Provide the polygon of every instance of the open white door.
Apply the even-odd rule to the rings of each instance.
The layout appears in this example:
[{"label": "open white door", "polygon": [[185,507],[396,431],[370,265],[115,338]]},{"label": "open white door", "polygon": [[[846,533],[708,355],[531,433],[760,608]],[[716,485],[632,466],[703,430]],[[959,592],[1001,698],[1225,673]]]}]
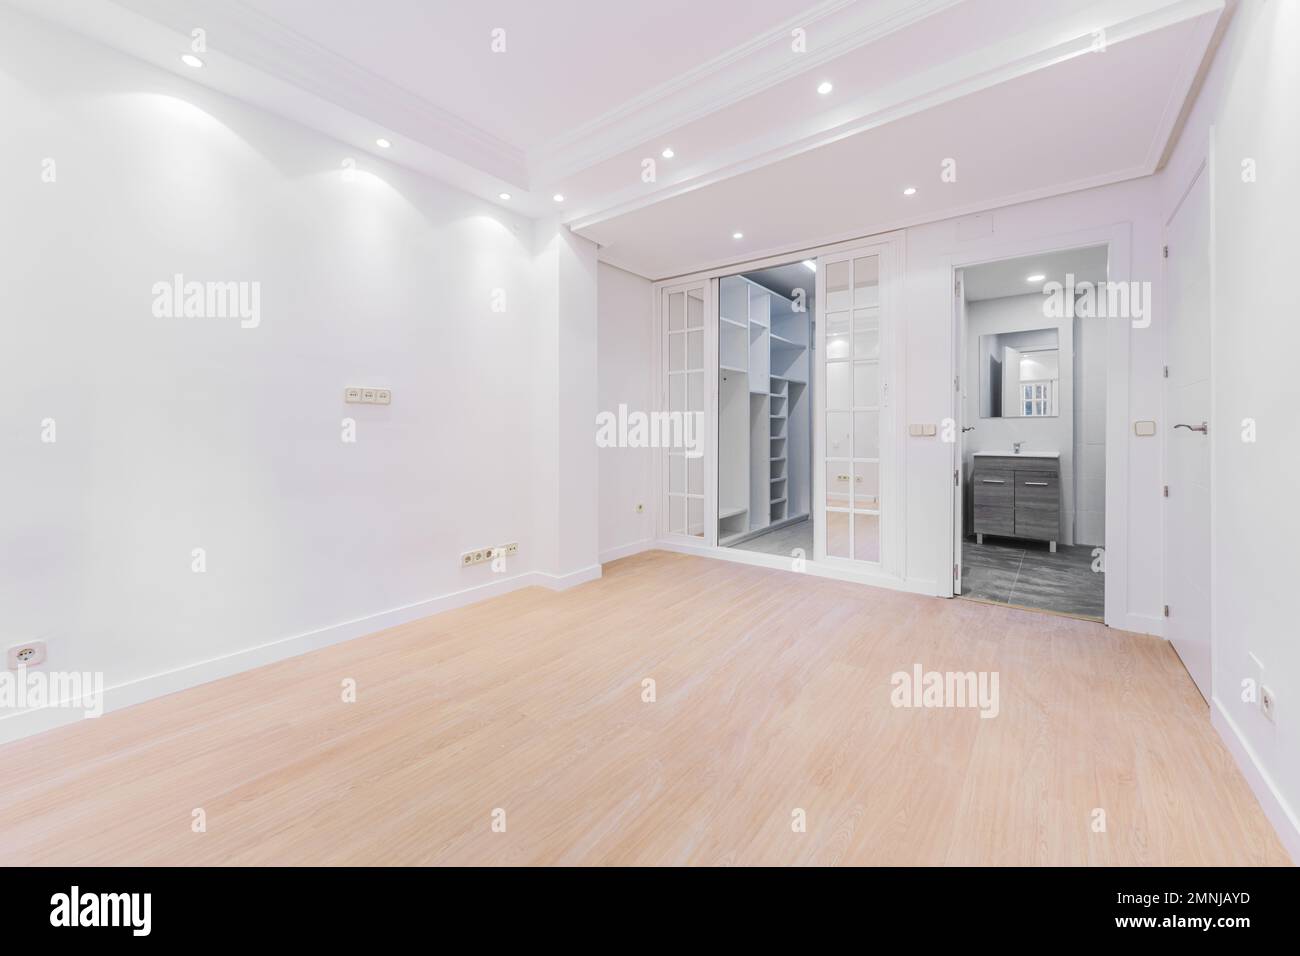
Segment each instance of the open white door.
[{"label": "open white door", "polygon": [[[962,551],[964,536],[964,414],[964,384],[960,370],[953,378],[953,434],[952,439],[954,446],[953,469],[953,560],[952,595],[962,594]],[[954,369],[964,370],[966,313],[963,270],[956,270],[954,286]]]},{"label": "open white door", "polygon": [[1210,563],[1210,372],[1211,298],[1209,232],[1210,213],[1207,174],[1203,168],[1166,228],[1165,284],[1168,307],[1166,409],[1169,428],[1165,437],[1166,512],[1165,517],[1165,562],[1167,635],[1207,702],[1211,696]]}]

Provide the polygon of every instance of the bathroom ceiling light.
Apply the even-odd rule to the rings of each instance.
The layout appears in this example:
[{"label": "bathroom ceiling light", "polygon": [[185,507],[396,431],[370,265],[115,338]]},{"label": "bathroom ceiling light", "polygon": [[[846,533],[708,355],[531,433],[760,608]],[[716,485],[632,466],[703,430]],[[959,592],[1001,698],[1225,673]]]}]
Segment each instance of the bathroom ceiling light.
[{"label": "bathroom ceiling light", "polygon": [[504,201],[509,201],[512,195],[507,192],[499,192],[499,198]]},{"label": "bathroom ceiling light", "polygon": [[392,144],[388,139],[384,138],[380,138],[376,140],[376,145],[381,148],[386,149],[390,148]]},{"label": "bathroom ceiling light", "polygon": [[676,155],[671,147],[667,147],[662,151],[661,156],[665,159],[671,159]]},{"label": "bathroom ceiling light", "polygon": [[743,232],[737,231],[732,233],[732,238],[735,240],[739,240],[743,238]]},{"label": "bathroom ceiling light", "polygon": [[1026,277],[1026,282],[1031,283],[1035,283],[1042,282],[1046,278],[1045,274],[1034,274]]},{"label": "bathroom ceiling light", "polygon": [[565,198],[564,195],[560,193],[557,193],[552,196],[554,202],[559,203],[563,203]]},{"label": "bathroom ceiling light", "polygon": [[811,260],[803,260],[802,263],[806,268],[815,273],[817,270],[817,266],[815,261]]},{"label": "bathroom ceiling light", "polygon": [[180,58],[183,63],[192,68],[200,68],[204,66],[204,62],[198,57],[192,54],[182,54]]},{"label": "bathroom ceiling light", "polygon": [[817,92],[822,95],[826,95],[833,91],[833,84],[828,81],[822,81],[817,88]]},{"label": "bathroom ceiling light", "polygon": [[915,187],[908,186],[903,191],[903,196],[910,196],[915,195],[917,191]]}]

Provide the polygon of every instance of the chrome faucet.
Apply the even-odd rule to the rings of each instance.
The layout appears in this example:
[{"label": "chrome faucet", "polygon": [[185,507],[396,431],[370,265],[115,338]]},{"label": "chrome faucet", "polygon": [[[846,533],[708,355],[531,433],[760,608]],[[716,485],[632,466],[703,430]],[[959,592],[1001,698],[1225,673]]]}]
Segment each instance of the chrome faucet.
[{"label": "chrome faucet", "polygon": [[1018,455],[1021,451],[1021,447],[1024,442],[1022,441],[1018,441],[1013,443],[1014,453]]}]

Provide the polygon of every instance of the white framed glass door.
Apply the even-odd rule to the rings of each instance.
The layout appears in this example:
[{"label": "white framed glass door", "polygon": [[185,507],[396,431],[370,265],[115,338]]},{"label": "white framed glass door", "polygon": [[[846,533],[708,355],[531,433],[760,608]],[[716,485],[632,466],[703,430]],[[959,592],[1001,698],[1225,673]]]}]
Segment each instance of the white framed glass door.
[{"label": "white framed glass door", "polygon": [[888,414],[890,381],[889,279],[893,272],[893,245],[883,243],[826,255],[818,259],[815,398],[815,514],[814,537],[816,560],[882,566],[886,560],[887,525],[894,430]]},{"label": "white framed glass door", "polygon": [[708,525],[706,494],[712,468],[707,453],[710,442],[707,426],[709,368],[716,363],[716,344],[708,342],[705,326],[709,308],[710,284],[701,281],[660,290],[661,406],[650,419],[651,440],[657,450],[660,464],[658,523],[660,535],[703,539]]}]

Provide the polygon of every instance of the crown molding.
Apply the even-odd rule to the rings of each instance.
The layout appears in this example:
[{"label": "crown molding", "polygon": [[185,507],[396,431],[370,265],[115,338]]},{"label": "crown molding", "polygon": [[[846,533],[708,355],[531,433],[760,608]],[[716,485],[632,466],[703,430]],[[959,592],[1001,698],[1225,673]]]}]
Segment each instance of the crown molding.
[{"label": "crown molding", "polygon": [[205,28],[209,48],[329,104],[370,121],[385,130],[517,187],[527,188],[528,174],[525,152],[511,144],[315,42],[239,0],[224,0],[219,4],[197,0],[104,0],[104,6],[116,7],[188,37],[193,27]]},{"label": "crown molding", "polygon": [[[824,0],[806,12],[637,97],[528,153],[528,165],[534,182],[556,182],[716,112],[951,7],[964,0],[878,0],[872,4],[856,0]],[[799,27],[807,32],[808,51],[794,56],[791,51],[792,32]]]},{"label": "crown molding", "polygon": [[[1090,32],[1062,41],[1049,28],[1016,35],[859,97],[826,121],[793,122],[701,160],[673,177],[650,184],[637,184],[610,195],[595,197],[566,214],[565,223],[578,232],[608,220],[818,148],[1082,55],[1105,55],[1093,52],[1094,34]],[[1222,14],[1226,0],[1147,0],[1137,15],[1121,15],[1097,25],[1104,30],[1108,47],[1208,14]],[[1144,175],[1154,172],[1219,17],[1207,17],[1173,87],[1165,118],[1154,128]]]}]

